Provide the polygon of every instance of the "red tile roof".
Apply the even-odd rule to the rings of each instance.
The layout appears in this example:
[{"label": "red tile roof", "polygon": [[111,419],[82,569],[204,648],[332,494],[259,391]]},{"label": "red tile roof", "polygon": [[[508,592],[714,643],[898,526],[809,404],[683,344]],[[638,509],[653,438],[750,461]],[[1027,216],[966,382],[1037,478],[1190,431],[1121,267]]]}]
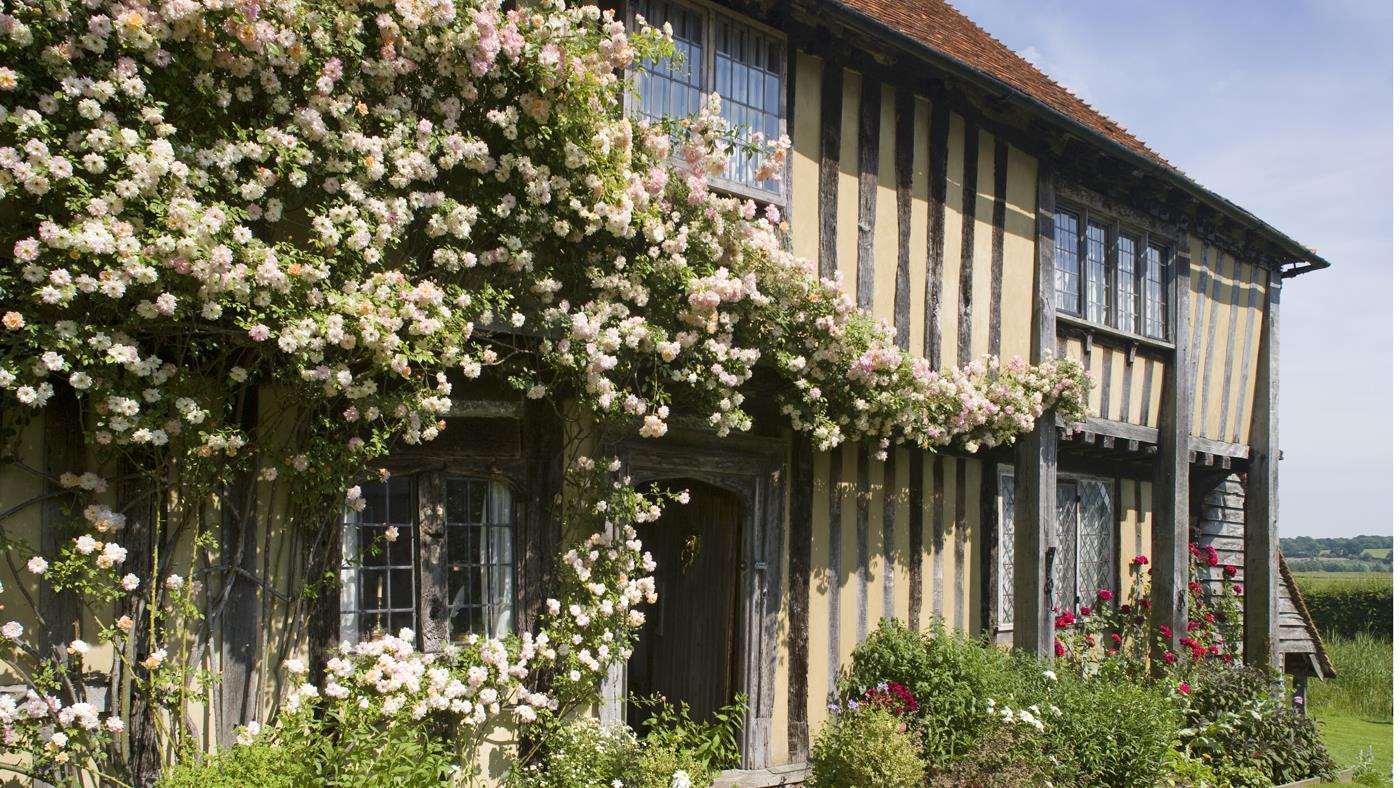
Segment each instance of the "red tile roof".
[{"label": "red tile roof", "polygon": [[1015,89],[1048,106],[1059,113],[1118,143],[1128,149],[1157,163],[1170,167],[1170,163],[1125,129],[1093,108],[1066,88],[1049,77],[943,0],[841,0],[850,8]]}]

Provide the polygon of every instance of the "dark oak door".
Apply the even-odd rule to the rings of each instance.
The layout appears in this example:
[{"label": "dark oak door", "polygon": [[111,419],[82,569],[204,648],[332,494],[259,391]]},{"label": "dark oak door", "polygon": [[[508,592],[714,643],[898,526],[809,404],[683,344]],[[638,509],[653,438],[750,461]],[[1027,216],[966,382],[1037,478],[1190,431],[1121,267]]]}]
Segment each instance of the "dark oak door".
[{"label": "dark oak door", "polygon": [[[672,503],[657,522],[644,526],[639,533],[645,549],[650,550],[656,562],[657,605],[650,608],[638,644],[628,663],[628,692],[642,697],[658,692],[673,703],[688,702],[694,720],[708,720],[715,710],[732,700],[735,690],[734,666],[741,506],[734,494],[694,481],[677,481],[667,486],[691,491],[689,504]],[[639,728],[647,709],[628,707],[628,723]]]}]

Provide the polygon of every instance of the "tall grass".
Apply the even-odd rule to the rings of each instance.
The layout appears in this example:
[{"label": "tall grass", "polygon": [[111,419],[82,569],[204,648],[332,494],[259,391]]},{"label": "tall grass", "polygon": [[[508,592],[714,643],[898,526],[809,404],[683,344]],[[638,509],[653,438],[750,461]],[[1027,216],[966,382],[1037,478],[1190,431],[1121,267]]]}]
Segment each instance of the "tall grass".
[{"label": "tall grass", "polygon": [[1393,644],[1390,639],[1384,639],[1362,632],[1353,637],[1344,637],[1333,634],[1324,636],[1324,642],[1337,673],[1336,678],[1311,682],[1309,689],[1311,708],[1317,712],[1341,714],[1377,721],[1388,721],[1392,718]]}]

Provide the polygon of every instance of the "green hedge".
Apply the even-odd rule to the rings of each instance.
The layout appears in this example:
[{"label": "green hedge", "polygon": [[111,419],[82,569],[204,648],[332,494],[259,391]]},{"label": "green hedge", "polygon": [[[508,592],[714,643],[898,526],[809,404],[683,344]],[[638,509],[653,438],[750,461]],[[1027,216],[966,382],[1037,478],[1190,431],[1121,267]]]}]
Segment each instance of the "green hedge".
[{"label": "green hedge", "polygon": [[1351,637],[1363,632],[1386,639],[1392,638],[1393,589],[1388,577],[1373,580],[1365,579],[1347,583],[1317,583],[1304,579],[1300,581],[1299,586],[1312,618],[1320,631]]}]

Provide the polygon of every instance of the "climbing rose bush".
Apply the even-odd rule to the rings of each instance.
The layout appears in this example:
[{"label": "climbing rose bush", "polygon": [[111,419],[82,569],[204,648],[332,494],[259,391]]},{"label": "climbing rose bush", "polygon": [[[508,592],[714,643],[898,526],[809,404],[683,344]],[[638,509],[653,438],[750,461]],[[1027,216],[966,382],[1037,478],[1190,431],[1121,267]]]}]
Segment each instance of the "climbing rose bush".
[{"label": "climbing rose bush", "polygon": [[[13,0],[0,9],[0,308],[0,404],[20,421],[59,406],[91,450],[91,464],[56,476],[25,466],[56,488],[73,513],[72,536],[51,556],[6,538],[33,576],[79,598],[115,655],[108,709],[130,709],[129,743],[159,732],[140,758],[172,752],[190,733],[170,720],[216,680],[209,654],[234,577],[210,524],[223,517],[304,534],[308,545],[328,545],[340,505],[364,506],[354,482],[395,444],[429,442],[444,430],[454,388],[508,384],[528,398],[576,402],[592,422],[621,421],[647,438],[665,435],[675,412],[698,412],[721,435],[751,426],[744,390],[760,369],[773,370],[780,411],[824,449],[855,439],[974,450],[1011,441],[1049,409],[1073,422],[1083,417],[1086,376],[1074,362],[977,361],[962,370],[940,371],[898,349],[891,333],[789,251],[780,212],[713,192],[707,186],[737,144],[753,147],[768,175],[783,165],[787,142],[752,143],[725,126],[712,100],[695,118],[658,126],[623,116],[626,68],[669,51],[664,29],[629,33],[608,11],[550,1],[507,10],[492,0],[290,0],[273,4],[247,0]],[[81,646],[12,648],[6,655],[54,716],[86,698],[63,677],[85,665]],[[69,740],[91,752],[104,745],[83,711],[72,712],[77,723],[6,741],[55,765]],[[230,481],[246,474],[288,510],[276,519],[226,495]],[[595,668],[572,649],[564,658],[582,675]],[[207,619],[197,600],[217,600]]]}]

